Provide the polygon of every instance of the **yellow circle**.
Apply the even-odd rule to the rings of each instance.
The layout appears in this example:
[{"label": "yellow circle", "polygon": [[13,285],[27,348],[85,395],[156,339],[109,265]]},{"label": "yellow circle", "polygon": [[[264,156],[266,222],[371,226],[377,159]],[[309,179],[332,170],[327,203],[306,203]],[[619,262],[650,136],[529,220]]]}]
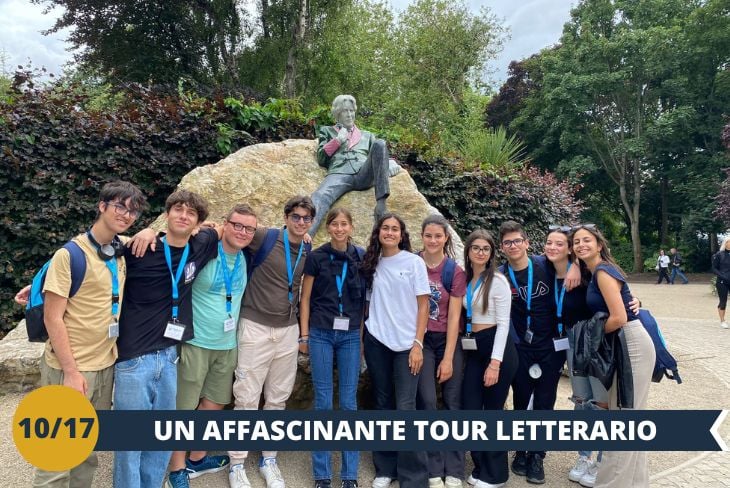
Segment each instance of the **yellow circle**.
[{"label": "yellow circle", "polygon": [[53,385],[42,387],[26,395],[20,403],[13,417],[13,439],[18,451],[30,464],[43,470],[52,471],[67,471],[79,465],[93,452],[98,438],[98,419],[95,409],[87,398],[76,390],[66,386]]}]

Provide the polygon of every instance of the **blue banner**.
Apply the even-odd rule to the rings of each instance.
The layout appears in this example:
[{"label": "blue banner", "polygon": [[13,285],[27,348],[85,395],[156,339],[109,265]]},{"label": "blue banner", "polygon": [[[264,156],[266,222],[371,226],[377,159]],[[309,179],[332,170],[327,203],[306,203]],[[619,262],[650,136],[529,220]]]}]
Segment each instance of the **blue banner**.
[{"label": "blue banner", "polygon": [[728,412],[719,410],[668,411],[664,410],[580,411],[278,411],[223,410],[219,411],[98,411],[99,431],[97,450],[279,450],[283,451],[346,450],[571,450],[654,451],[715,451],[728,449],[716,431]]}]

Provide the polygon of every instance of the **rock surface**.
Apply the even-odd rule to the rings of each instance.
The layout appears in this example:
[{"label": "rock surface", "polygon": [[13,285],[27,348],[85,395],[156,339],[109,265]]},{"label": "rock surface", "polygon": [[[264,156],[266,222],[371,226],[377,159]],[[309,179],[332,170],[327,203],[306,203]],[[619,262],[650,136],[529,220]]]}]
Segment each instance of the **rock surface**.
[{"label": "rock surface", "polygon": [[[316,141],[296,139],[276,143],[258,144],[241,149],[217,163],[196,168],[184,177],[178,186],[200,194],[208,200],[210,211],[209,220],[221,221],[235,203],[248,203],[257,213],[261,224],[268,226],[280,226],[284,224],[283,207],[288,198],[300,194],[311,195],[326,175],[326,170],[316,163]],[[390,180],[391,194],[387,202],[389,211],[397,213],[405,220],[414,249],[421,249],[420,224],[426,216],[438,212],[419,192],[407,171],[403,170]],[[374,189],[365,191],[350,192],[337,201],[333,206],[344,206],[352,212],[355,229],[353,239],[356,244],[366,247],[372,230],[375,200]],[[326,227],[322,225],[314,240],[315,247],[327,241]],[[463,247],[458,235],[453,234],[457,257],[462,255]],[[152,226],[159,229],[164,228],[164,219],[160,216]]]},{"label": "rock surface", "polygon": [[12,392],[24,392],[36,387],[40,379],[39,363],[44,349],[44,343],[29,343],[24,319],[16,327],[0,341],[0,395]]}]

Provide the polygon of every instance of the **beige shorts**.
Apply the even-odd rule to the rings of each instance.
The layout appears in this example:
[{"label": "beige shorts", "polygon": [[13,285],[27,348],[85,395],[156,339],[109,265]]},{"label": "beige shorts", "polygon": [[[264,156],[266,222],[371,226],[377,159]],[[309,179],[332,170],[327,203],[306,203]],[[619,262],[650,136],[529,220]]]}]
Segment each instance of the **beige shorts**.
[{"label": "beige shorts", "polygon": [[177,371],[177,391],[176,404],[178,410],[192,410],[196,409],[201,398],[205,398],[210,401],[222,405],[228,405],[232,399],[232,388],[237,359],[237,349],[225,350],[217,350],[207,349],[185,343],[181,347],[180,358]]}]

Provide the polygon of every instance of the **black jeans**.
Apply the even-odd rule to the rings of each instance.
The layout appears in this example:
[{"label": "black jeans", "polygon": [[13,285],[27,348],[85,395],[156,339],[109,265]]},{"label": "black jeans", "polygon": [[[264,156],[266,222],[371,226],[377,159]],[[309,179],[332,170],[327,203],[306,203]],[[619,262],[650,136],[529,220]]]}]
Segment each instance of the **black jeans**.
[{"label": "black jeans", "polygon": [[[436,371],[443,358],[446,345],[446,332],[427,332],[424,337],[423,362],[423,367],[419,378],[417,400],[417,409],[422,410],[438,410]],[[429,451],[427,455],[428,459],[428,472],[429,478],[452,476],[460,479],[464,479],[464,451]],[[453,371],[452,377],[441,385],[443,405],[446,410],[461,410],[462,383],[464,363],[464,355],[458,337],[452,363]]]},{"label": "black jeans", "polygon": [[660,267],[659,271],[659,275],[658,279],[657,284],[660,284],[665,278],[668,285],[671,283],[670,278],[668,272],[668,268],[666,267]]},{"label": "black jeans", "polygon": [[[466,359],[462,392],[462,406],[464,410],[503,410],[510,386],[516,373],[519,361],[515,346],[509,336],[507,340],[497,383],[490,387],[484,387],[484,373],[491,360],[491,356],[496,332],[496,326],[474,333],[477,344],[477,351],[465,351]],[[471,451],[471,456],[474,463],[473,477],[486,483],[497,484],[507,482],[509,475],[507,451]]]},{"label": "black jeans", "polygon": [[[366,328],[364,339],[364,353],[369,373],[371,378],[375,410],[415,410],[418,380],[419,376],[411,374],[408,364],[409,351],[393,351],[370,334]],[[402,488],[425,488],[428,484],[426,451],[372,451],[376,476],[397,479]]]},{"label": "black jeans", "polygon": [[[552,349],[535,350],[522,347],[516,347],[519,360],[519,366],[512,385],[513,389],[514,410],[526,410],[529,404],[531,395],[533,398],[532,410],[553,410],[556,399],[558,384],[566,358],[565,351],[556,352]],[[540,365],[542,373],[540,377],[536,379],[531,378],[529,374],[529,368],[536,363]],[[546,451],[529,451],[530,454],[538,454],[544,458]]]}]

